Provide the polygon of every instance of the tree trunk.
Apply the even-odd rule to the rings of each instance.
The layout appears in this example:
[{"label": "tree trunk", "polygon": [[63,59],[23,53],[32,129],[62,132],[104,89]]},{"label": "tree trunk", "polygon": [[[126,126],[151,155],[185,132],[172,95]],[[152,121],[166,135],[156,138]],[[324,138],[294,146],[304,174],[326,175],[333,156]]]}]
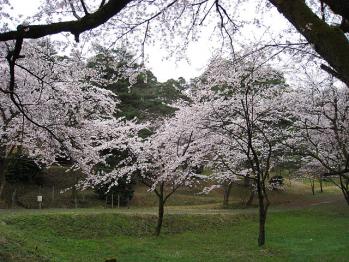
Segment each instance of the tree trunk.
[{"label": "tree trunk", "polygon": [[312,195],[315,195],[315,181],[314,180],[310,180],[311,185]]},{"label": "tree trunk", "polygon": [[246,206],[251,206],[253,202],[255,193],[256,192],[252,189],[254,188],[251,188],[250,195],[250,196],[247,202],[246,201]]},{"label": "tree trunk", "polygon": [[322,175],[320,175],[319,182],[320,188],[320,192],[323,193],[323,180]]},{"label": "tree trunk", "polygon": [[11,208],[14,208],[16,205],[16,190],[17,192],[16,188],[15,188],[12,194],[11,201]]},{"label": "tree trunk", "polygon": [[264,184],[260,179],[264,176],[260,175],[259,176],[257,183],[257,191],[259,207],[259,231],[258,242],[258,246],[263,246],[265,243],[266,236],[265,235],[265,226],[268,208],[270,203],[269,202],[266,192]]},{"label": "tree trunk", "polygon": [[0,181],[1,185],[0,188],[0,200],[3,200],[3,194],[6,184],[5,170],[2,169],[0,165],[0,176],[1,176]]},{"label": "tree trunk", "polygon": [[55,188],[53,184],[52,189],[51,200],[52,204],[55,200]]},{"label": "tree trunk", "polygon": [[74,207],[77,208],[78,206],[77,191],[77,190],[75,183],[72,187],[72,198],[74,203]]},{"label": "tree trunk", "polygon": [[155,230],[155,236],[159,236],[160,234],[163,222],[164,212],[164,207],[166,199],[164,197],[164,182],[162,182],[161,184],[160,182],[159,190],[155,190],[155,192],[158,198],[158,215],[157,224]]},{"label": "tree trunk", "polygon": [[340,187],[346,201],[349,206],[349,178],[344,177],[340,176],[339,179],[340,177]]},{"label": "tree trunk", "polygon": [[265,243],[265,227],[267,211],[264,201],[264,197],[259,197],[259,231],[258,242],[258,246],[263,246]]},{"label": "tree trunk", "polygon": [[160,234],[163,222],[164,212],[164,200],[162,196],[160,198],[159,196],[158,211],[158,218],[155,232],[155,236],[159,236]]},{"label": "tree trunk", "polygon": [[250,176],[248,173],[244,178],[244,185],[245,187],[249,187],[250,185]]},{"label": "tree trunk", "polygon": [[72,174],[73,175],[75,179],[75,183],[72,187],[72,196],[74,204],[74,207],[77,208],[78,208],[78,190],[79,190],[77,186],[79,181],[79,175],[78,171],[73,171]]},{"label": "tree trunk", "polygon": [[3,200],[3,194],[6,184],[6,178],[5,174],[6,166],[6,157],[5,148],[1,147],[3,148],[0,148],[0,184],[1,182],[0,191],[0,200]]},{"label": "tree trunk", "polygon": [[223,208],[228,208],[229,202],[229,198],[232,186],[232,182],[228,183],[228,184],[224,186],[224,195],[223,204]]},{"label": "tree trunk", "polygon": [[343,194],[346,200],[348,207],[349,205],[349,191],[345,191],[345,193],[343,190]]},{"label": "tree trunk", "polygon": [[348,205],[349,205],[349,192],[348,188],[342,187],[341,189],[345,199]]}]

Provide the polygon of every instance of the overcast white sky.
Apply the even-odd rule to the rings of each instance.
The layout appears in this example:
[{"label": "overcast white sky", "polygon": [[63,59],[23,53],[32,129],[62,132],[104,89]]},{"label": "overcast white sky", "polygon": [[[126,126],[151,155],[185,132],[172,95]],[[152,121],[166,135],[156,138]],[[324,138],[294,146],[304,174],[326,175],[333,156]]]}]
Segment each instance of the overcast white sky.
[{"label": "overcast white sky", "polygon": [[[188,80],[199,75],[204,69],[214,50],[214,48],[219,44],[209,40],[207,35],[197,42],[190,44],[186,53],[187,59],[178,61],[173,57],[169,58],[165,58],[167,53],[158,46],[147,47],[146,52],[148,52],[149,56],[148,64],[146,66],[151,69],[159,81],[165,81],[170,78],[176,79],[181,76]],[[12,0],[11,3],[14,8],[13,13],[17,15],[23,15],[23,19],[34,14],[42,0],[33,0],[29,1],[23,0]],[[273,28],[279,26],[284,27],[286,23],[275,10],[275,16],[271,17],[269,21]],[[247,32],[248,37],[253,37],[254,32]],[[249,15],[253,17],[253,14]]]},{"label": "overcast white sky", "polygon": [[[171,78],[177,79],[179,77],[183,77],[188,80],[199,75],[202,71],[210,58],[212,51],[210,48],[211,44],[206,40],[191,44],[188,49],[187,54],[187,59],[185,60],[178,61],[174,58],[165,58],[166,52],[157,46],[147,48],[146,52],[151,53],[147,67],[149,67],[158,79],[160,81],[165,81]],[[25,1],[27,0],[12,0],[11,3],[14,8],[13,12],[17,15],[23,15],[23,18],[30,16],[36,11],[41,1],[37,0]]]}]

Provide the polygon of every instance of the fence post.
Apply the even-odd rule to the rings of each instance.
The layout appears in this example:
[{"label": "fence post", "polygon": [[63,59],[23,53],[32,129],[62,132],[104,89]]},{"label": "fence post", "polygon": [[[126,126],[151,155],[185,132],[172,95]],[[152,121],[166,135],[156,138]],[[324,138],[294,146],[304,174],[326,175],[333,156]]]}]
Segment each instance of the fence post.
[{"label": "fence post", "polygon": [[52,189],[52,202],[54,202],[55,198],[55,189],[53,184]]},{"label": "fence post", "polygon": [[16,188],[15,188],[12,194],[11,203],[11,208],[14,208],[15,204],[16,194]]}]

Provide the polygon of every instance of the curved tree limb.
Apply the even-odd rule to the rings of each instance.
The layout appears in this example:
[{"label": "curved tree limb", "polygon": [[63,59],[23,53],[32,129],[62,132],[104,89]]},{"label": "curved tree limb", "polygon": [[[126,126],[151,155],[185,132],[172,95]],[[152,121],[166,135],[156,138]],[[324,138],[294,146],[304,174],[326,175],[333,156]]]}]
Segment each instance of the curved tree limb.
[{"label": "curved tree limb", "polygon": [[[331,26],[317,16],[307,5],[304,0],[294,0],[290,1],[284,0],[269,0],[278,10],[309,42],[313,44],[316,52],[318,52],[341,77],[340,79],[345,82],[346,85],[349,86],[349,42],[343,31],[337,27]],[[340,0],[335,1],[323,1],[327,4],[330,2],[339,2]]]},{"label": "curved tree limb", "polygon": [[12,31],[0,33],[0,41],[16,40],[20,36],[24,39],[35,39],[50,35],[57,34],[63,32],[68,32],[72,33],[75,37],[77,42],[80,34],[86,31],[97,27],[105,23],[111,18],[120,12],[131,0],[110,0],[102,6],[95,12],[90,14],[88,13],[80,19],[76,20],[60,22],[43,25],[36,25],[20,26],[16,31]]}]

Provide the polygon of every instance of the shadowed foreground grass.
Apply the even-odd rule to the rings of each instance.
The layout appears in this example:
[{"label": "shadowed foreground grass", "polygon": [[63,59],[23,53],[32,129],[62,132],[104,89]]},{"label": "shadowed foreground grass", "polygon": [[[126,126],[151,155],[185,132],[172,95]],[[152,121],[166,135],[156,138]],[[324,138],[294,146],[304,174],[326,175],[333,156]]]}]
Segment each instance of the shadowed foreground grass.
[{"label": "shadowed foreground grass", "polygon": [[158,239],[152,236],[156,217],[149,212],[106,212],[102,210],[76,210],[57,212],[26,212],[4,213],[0,214],[0,261],[104,261],[108,258],[117,258],[117,262],[124,261],[134,262],[157,261],[169,262],[174,261],[308,261],[348,261],[349,251],[349,208],[343,203],[337,204],[323,204],[304,209],[270,212],[267,223],[267,245],[263,248],[257,248],[257,218],[254,212],[235,212],[196,214],[173,213],[166,216],[163,233]]}]

